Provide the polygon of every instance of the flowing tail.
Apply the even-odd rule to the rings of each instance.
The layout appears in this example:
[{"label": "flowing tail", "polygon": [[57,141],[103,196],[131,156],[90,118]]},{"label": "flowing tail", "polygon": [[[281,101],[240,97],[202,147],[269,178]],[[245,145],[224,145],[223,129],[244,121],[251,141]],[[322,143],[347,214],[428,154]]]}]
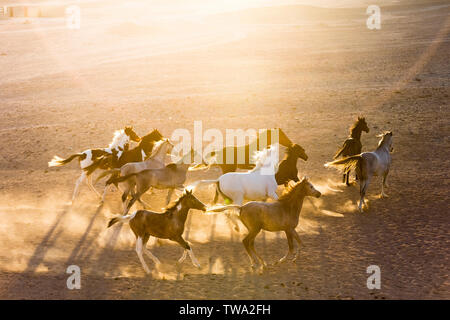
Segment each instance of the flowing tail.
[{"label": "flowing tail", "polygon": [[103,172],[96,178],[95,183],[96,183],[101,179],[106,176],[111,175],[113,175],[109,178],[118,177],[120,176],[120,169],[110,169],[112,170],[107,170]]},{"label": "flowing tail", "polygon": [[343,154],[344,151],[348,151],[347,152],[346,154],[350,154],[349,153],[352,148],[351,149],[352,140],[348,139],[343,143],[343,145],[336,153],[333,158],[334,159],[336,159]]},{"label": "flowing tail", "polygon": [[240,217],[240,211],[242,206],[240,205],[235,205],[231,204],[233,205],[222,205],[211,207],[207,209],[206,214],[210,215],[229,210],[226,214],[226,215],[234,225],[234,227],[235,231],[239,232],[240,230],[239,226],[238,221]]},{"label": "flowing tail", "polygon": [[360,155],[355,155],[353,156],[352,156],[341,159],[326,163],[324,166],[327,167],[334,167],[344,172],[348,172],[350,170],[355,170],[358,172],[360,171],[362,156]]},{"label": "flowing tail", "polygon": [[111,219],[110,220],[107,227],[109,228],[110,227],[116,223],[118,222],[123,223],[127,223],[134,218],[137,212],[136,210],[133,214],[124,216],[120,215]]},{"label": "flowing tail", "polygon": [[221,205],[208,208],[206,212],[208,214],[212,214],[216,213],[221,212],[232,209],[237,209],[237,210],[239,213],[242,206],[238,205],[233,205],[233,204],[231,205]]},{"label": "flowing tail", "polygon": [[214,180],[200,180],[196,181],[187,187],[188,188],[191,190],[195,190],[198,187],[202,185],[206,185],[218,183],[218,180],[216,179]]},{"label": "flowing tail", "polygon": [[66,159],[61,158],[55,155],[51,161],[49,163],[48,161],[48,166],[51,167],[61,166],[66,164],[70,162],[74,159],[78,157],[82,160],[86,157],[86,154],[82,153],[77,153],[79,154],[74,154],[69,157]]}]

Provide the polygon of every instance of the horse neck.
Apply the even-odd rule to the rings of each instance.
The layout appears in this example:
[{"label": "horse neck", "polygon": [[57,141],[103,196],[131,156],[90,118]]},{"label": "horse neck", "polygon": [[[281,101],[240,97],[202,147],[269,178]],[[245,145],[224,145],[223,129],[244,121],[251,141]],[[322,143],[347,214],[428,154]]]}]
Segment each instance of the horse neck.
[{"label": "horse neck", "polygon": [[305,194],[301,193],[299,194],[301,195],[296,196],[292,202],[288,203],[289,210],[289,214],[297,218],[297,220],[299,216],[303,205],[304,197],[305,199]]},{"label": "horse neck", "polygon": [[284,160],[290,163],[295,163],[296,165],[298,157],[292,154],[292,153],[288,153],[284,155],[283,162]]},{"label": "horse neck", "polygon": [[176,212],[174,212],[174,217],[178,220],[184,225],[186,221],[188,213],[190,209],[191,208],[187,207],[180,203],[181,208],[180,209],[176,209],[175,208]]},{"label": "horse neck", "polygon": [[152,156],[147,160],[157,160],[162,162],[163,159],[167,151],[169,145],[168,143],[164,143],[164,145],[160,146],[160,147],[153,156]]},{"label": "horse neck", "polygon": [[358,126],[356,126],[356,127],[352,129],[350,136],[355,139],[360,140],[362,132],[362,129]]}]

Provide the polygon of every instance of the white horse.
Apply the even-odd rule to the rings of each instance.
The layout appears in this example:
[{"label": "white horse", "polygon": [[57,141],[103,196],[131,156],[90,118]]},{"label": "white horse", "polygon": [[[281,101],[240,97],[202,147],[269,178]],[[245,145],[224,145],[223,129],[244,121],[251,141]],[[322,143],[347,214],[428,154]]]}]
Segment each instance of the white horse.
[{"label": "white horse", "polygon": [[278,168],[279,148],[279,144],[274,144],[262,151],[256,152],[256,166],[252,170],[245,172],[231,172],[221,175],[217,180],[201,180],[193,183],[190,187],[194,189],[201,185],[216,184],[216,192],[222,195],[226,202],[242,205],[244,200],[266,200],[267,198],[278,199],[277,191],[277,183],[275,177]]},{"label": "white horse", "polygon": [[364,206],[366,206],[364,199],[369,184],[373,176],[382,176],[381,197],[388,197],[384,192],[384,187],[387,187],[386,180],[389,172],[391,161],[391,157],[390,152],[393,152],[392,141],[392,132],[389,131],[378,136],[381,138],[375,151],[371,152],[366,152],[331,162],[325,164],[325,167],[335,167],[340,169],[344,172],[349,172],[348,170],[355,169],[360,181],[360,194],[359,211],[362,212]]},{"label": "white horse", "polygon": [[74,191],[72,197],[72,203],[78,194],[81,183],[86,180],[89,187],[94,192],[100,197],[102,197],[92,184],[91,177],[91,172],[97,168],[92,166],[96,160],[104,156],[113,154],[113,150],[117,155],[119,160],[124,150],[128,149],[128,145],[131,140],[138,142],[140,139],[138,135],[134,132],[132,127],[125,127],[125,129],[115,131],[113,139],[108,148],[98,149],[89,149],[82,152],[74,154],[67,158],[63,159],[55,155],[48,165],[50,167],[62,166],[72,161],[73,159],[78,158],[80,167],[82,172],[79,178],[77,179]]}]

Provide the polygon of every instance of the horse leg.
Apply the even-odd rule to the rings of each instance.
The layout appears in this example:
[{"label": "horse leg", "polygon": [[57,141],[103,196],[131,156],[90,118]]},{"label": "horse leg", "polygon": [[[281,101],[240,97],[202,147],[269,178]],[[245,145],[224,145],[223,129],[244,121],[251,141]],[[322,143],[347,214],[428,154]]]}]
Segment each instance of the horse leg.
[{"label": "horse leg", "polygon": [[363,206],[367,206],[366,205],[364,198],[370,182],[370,178],[365,179],[367,180],[361,180],[360,189],[360,194],[359,211],[362,212],[363,212]]},{"label": "horse leg", "polygon": [[384,192],[384,187],[387,187],[386,181],[388,173],[390,172],[388,171],[387,171],[383,173],[383,176],[381,190],[381,196],[380,194],[381,198],[384,198],[389,196]]},{"label": "horse leg", "polygon": [[215,194],[213,202],[213,204],[216,204],[218,200],[219,196],[219,192],[217,188],[217,185],[215,189]]},{"label": "horse leg", "polygon": [[127,204],[126,202],[128,197],[128,193],[129,193],[127,189],[126,191],[124,191],[121,197],[123,208],[123,214],[124,216],[127,212]]},{"label": "horse leg", "polygon": [[346,173],[343,174],[343,179],[342,183],[345,183],[346,181]]},{"label": "horse leg", "polygon": [[72,197],[72,202],[71,200],[72,204],[77,196],[78,196],[79,192],[79,188],[82,183],[87,176],[86,172],[83,170],[79,178],[78,178],[76,182],[74,191]]},{"label": "horse leg", "polygon": [[150,271],[144,259],[142,254],[143,252],[143,242],[141,237],[139,236],[137,237],[136,246],[136,252],[141,263],[146,273],[149,274],[150,272]]},{"label": "horse leg", "polygon": [[168,192],[166,200],[166,204],[167,206],[170,202],[171,197],[174,191],[174,189],[169,189]]},{"label": "horse leg", "polygon": [[92,184],[92,178],[91,174],[88,174],[86,180],[89,187],[99,198],[102,198],[102,194],[101,196],[100,194],[95,188]]},{"label": "horse leg", "polygon": [[346,176],[346,185],[349,186],[350,186],[349,179],[350,175],[350,171],[347,171]]},{"label": "horse leg", "polygon": [[176,239],[173,240],[176,241],[178,243],[185,249],[183,255],[178,261],[179,263],[183,262],[186,257],[186,253],[190,255],[189,256],[192,262],[195,267],[199,268],[201,267],[192,250],[192,249],[188,243],[180,236]]},{"label": "horse leg", "polygon": [[151,253],[151,251],[146,248],[146,245],[150,237],[150,235],[148,234],[146,234],[143,239],[143,248],[144,252],[148,257],[152,259],[156,266],[160,265],[161,263],[159,259]]},{"label": "horse leg", "polygon": [[294,248],[292,231],[290,229],[289,231],[285,231],[286,237],[287,237],[288,245],[289,248],[288,251],[285,256],[280,259],[279,259],[278,263],[282,263],[282,262],[286,261],[286,260],[289,256],[293,254],[293,250]]},{"label": "horse leg", "polygon": [[297,241],[298,247],[293,260],[291,261],[295,262],[297,258],[299,251],[301,244],[302,246],[300,238],[298,234],[295,230],[294,228],[292,231],[292,235],[293,235],[295,240]]},{"label": "horse leg", "polygon": [[249,232],[247,235],[242,241],[246,251],[249,257],[251,263],[251,267],[254,268],[256,267],[254,263],[258,261],[254,258],[253,254],[253,250],[252,250],[250,245],[251,243],[255,238],[259,232],[261,230],[256,230],[254,229],[250,230],[249,228]]},{"label": "horse leg", "polygon": [[250,244],[249,242],[250,248],[259,261],[263,267],[267,267],[267,265],[263,258],[257,253],[254,246],[254,242],[255,238],[253,238],[252,240],[251,238]]},{"label": "horse leg", "polygon": [[134,194],[132,198],[129,202],[126,209],[126,213],[125,211],[124,214],[125,216],[129,211],[130,209],[136,201],[137,200],[139,199],[141,195],[139,194]]}]

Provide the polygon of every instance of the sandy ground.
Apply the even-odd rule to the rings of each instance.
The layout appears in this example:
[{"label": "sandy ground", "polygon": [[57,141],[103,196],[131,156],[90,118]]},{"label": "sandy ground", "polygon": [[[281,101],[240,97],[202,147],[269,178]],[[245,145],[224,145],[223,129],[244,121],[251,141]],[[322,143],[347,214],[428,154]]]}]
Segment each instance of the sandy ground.
[{"label": "sandy ground", "polygon": [[[0,20],[0,115],[0,299],[373,299],[449,299],[449,177],[450,9],[444,0],[424,3],[401,1],[382,7],[382,29],[374,32],[366,28],[365,4],[346,9],[318,8],[297,5],[246,9],[209,15],[182,11],[171,15],[161,3],[156,15],[137,15],[132,6],[111,12],[98,5],[84,5],[82,29],[66,30],[62,19],[20,19]],[[269,267],[261,276],[252,272],[241,241],[243,234],[232,231],[222,216],[208,216],[193,210],[185,232],[203,268],[195,269],[188,259],[181,267],[174,266],[183,249],[167,241],[148,246],[163,264],[158,273],[146,276],[134,250],[134,238],[128,226],[105,229],[108,218],[120,211],[119,192],[110,192],[103,207],[85,185],[73,207],[67,204],[79,173],[77,163],[49,170],[46,163],[55,155],[65,156],[92,147],[108,146],[114,130],[132,124],[141,136],[157,127],[168,138],[177,127],[193,131],[194,120],[202,120],[204,129],[281,127],[291,139],[305,148],[310,160],[297,162],[301,175],[308,175],[324,196],[305,203],[297,229],[303,242],[298,262]],[[342,186],[339,173],[323,167],[345,138],[355,116],[365,115],[371,131],[362,137],[364,151],[375,149],[380,131],[394,131],[394,152],[387,199],[378,199],[381,181],[377,178],[369,188],[369,212],[357,213],[358,186]],[[257,237],[256,248],[270,264],[283,256],[288,246],[283,234],[263,233]],[[66,268],[74,263],[82,269],[82,290],[66,289]],[[381,269],[381,290],[367,290],[367,266],[378,265]],[[145,197],[157,211],[164,205],[165,192],[161,191]],[[188,181],[219,176],[219,171],[189,173]],[[212,202],[213,190],[198,192],[200,200]]]}]

